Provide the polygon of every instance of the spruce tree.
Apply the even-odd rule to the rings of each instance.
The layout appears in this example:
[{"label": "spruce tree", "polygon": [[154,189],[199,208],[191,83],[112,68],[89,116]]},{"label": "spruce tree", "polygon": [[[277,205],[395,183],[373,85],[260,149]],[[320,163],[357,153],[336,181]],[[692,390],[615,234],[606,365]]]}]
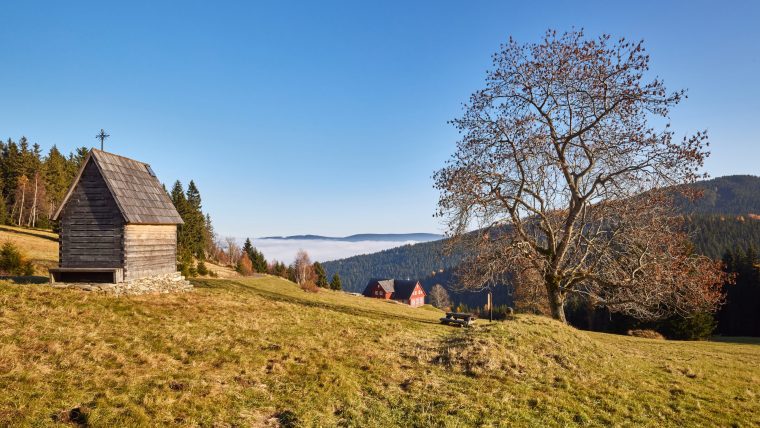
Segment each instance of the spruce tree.
[{"label": "spruce tree", "polygon": [[19,177],[23,175],[23,171],[21,158],[17,144],[9,138],[3,154],[3,193],[8,199],[9,206],[15,205],[15,195]]},{"label": "spruce tree", "polygon": [[170,196],[175,208],[185,223],[177,226],[177,255],[180,262],[185,263],[191,258],[192,252],[188,245],[187,228],[186,230],[188,211],[188,203],[181,183],[178,179],[174,184],[171,191]]},{"label": "spruce tree", "polygon": [[9,224],[9,219],[5,199],[6,198],[1,195],[0,196],[0,224]]},{"label": "spruce tree", "polygon": [[313,265],[314,271],[316,275],[316,285],[321,288],[328,288],[329,286],[325,271],[322,265],[318,262],[314,262]]},{"label": "spruce tree", "polygon": [[275,261],[273,262],[271,274],[284,278],[288,278],[288,269],[283,262]]},{"label": "spruce tree", "polygon": [[242,249],[245,254],[247,254],[252,264],[253,272],[262,273],[267,273],[268,267],[267,262],[262,252],[256,249],[252,244],[251,239],[247,237]]},{"label": "spruce tree", "polygon": [[261,251],[254,248],[254,259],[252,260],[254,268],[257,272],[262,273],[266,273],[268,268],[268,264],[264,255]]},{"label": "spruce tree", "polygon": [[330,289],[335,290],[341,290],[342,288],[341,280],[338,274],[339,273],[335,273],[332,278],[332,279],[330,283]]},{"label": "spruce tree", "polygon": [[255,250],[250,239],[251,238],[246,238],[242,249],[243,251],[248,257],[251,261],[252,263],[255,258],[254,254]]},{"label": "spruce tree", "polygon": [[200,193],[193,180],[189,182],[186,194],[187,206],[187,212],[184,218],[187,242],[188,248],[192,254],[203,260],[206,247],[205,219],[202,210],[201,198]]},{"label": "spruce tree", "polygon": [[43,163],[43,174],[49,198],[51,204],[50,211],[54,212],[58,207],[62,201],[69,186],[73,178],[69,176],[67,161],[55,145],[53,145]]},{"label": "spruce tree", "polygon": [[212,257],[216,257],[217,250],[216,241],[216,235],[213,226],[210,214],[207,213],[205,216],[204,227],[204,239],[206,247],[205,252],[208,256]]},{"label": "spruce tree", "polygon": [[70,153],[68,161],[69,167],[69,175],[73,178],[79,170],[90,151],[88,148],[83,146],[76,149],[75,152]]}]

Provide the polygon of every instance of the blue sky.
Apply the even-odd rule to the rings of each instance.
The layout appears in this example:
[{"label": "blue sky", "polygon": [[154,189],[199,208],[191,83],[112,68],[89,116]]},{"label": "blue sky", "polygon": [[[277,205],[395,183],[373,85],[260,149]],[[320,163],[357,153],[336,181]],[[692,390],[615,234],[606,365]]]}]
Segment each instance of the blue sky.
[{"label": "blue sky", "polygon": [[671,89],[688,88],[690,97],[671,117],[678,134],[707,128],[711,135],[713,155],[705,167],[712,176],[759,172],[760,146],[757,130],[760,119],[760,25],[760,2],[547,2],[411,2],[285,2],[166,2],[47,2],[25,1],[0,4],[0,138],[25,136],[46,148],[56,143],[65,152],[82,145],[96,145],[95,134],[103,127],[112,135],[105,149],[151,163],[163,182],[196,180],[220,235],[256,236],[310,233],[333,235],[373,232],[440,232],[440,224],[432,216],[437,198],[430,175],[451,155],[458,134],[445,122],[459,114],[462,101],[481,86],[493,52],[511,35],[520,41],[537,41],[547,28],[583,27],[590,35],[604,32],[644,40],[652,58],[652,69]]}]

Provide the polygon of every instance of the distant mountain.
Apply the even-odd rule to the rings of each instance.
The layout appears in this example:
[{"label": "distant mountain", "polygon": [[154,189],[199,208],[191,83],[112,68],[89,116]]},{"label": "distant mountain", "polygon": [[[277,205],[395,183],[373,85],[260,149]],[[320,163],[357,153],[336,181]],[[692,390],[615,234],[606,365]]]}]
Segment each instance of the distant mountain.
[{"label": "distant mountain", "polygon": [[374,241],[407,242],[407,241],[428,242],[442,239],[443,235],[428,233],[407,233],[405,234],[357,234],[344,237],[331,237],[316,235],[273,236],[258,238],[259,240],[268,239],[291,240],[314,240],[337,241],[349,242]]},{"label": "distant mountain", "polygon": [[[714,258],[720,258],[728,249],[745,248],[750,245],[760,248],[760,177],[746,175],[721,177],[692,184],[705,192],[703,198],[695,202],[677,200],[677,209],[687,215],[697,251]],[[421,280],[427,291],[436,283],[451,287],[456,280],[453,271],[463,258],[463,254],[444,254],[444,240],[407,245],[371,254],[356,256],[324,263],[325,268],[329,275],[339,272],[345,289],[352,291],[361,291],[370,277],[380,277]],[[481,293],[453,294],[454,301],[482,305],[485,299]],[[502,302],[509,297],[499,296]]]}]

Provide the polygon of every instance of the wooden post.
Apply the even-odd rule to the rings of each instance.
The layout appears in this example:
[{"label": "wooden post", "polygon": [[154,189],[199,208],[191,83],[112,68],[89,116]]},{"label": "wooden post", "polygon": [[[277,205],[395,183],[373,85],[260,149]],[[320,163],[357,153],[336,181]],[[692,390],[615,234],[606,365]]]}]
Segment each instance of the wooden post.
[{"label": "wooden post", "polygon": [[493,322],[493,303],[492,292],[489,288],[488,295],[488,302],[489,318],[489,322]]}]

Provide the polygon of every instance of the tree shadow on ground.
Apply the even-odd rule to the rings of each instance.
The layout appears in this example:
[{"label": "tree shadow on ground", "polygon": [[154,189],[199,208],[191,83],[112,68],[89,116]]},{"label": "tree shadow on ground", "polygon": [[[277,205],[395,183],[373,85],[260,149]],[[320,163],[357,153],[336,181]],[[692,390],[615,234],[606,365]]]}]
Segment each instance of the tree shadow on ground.
[{"label": "tree shadow on ground", "polygon": [[49,240],[54,242],[58,242],[58,238],[49,235],[44,232],[40,231],[33,230],[22,230],[0,226],[0,230],[4,232],[10,233],[21,234]]}]

